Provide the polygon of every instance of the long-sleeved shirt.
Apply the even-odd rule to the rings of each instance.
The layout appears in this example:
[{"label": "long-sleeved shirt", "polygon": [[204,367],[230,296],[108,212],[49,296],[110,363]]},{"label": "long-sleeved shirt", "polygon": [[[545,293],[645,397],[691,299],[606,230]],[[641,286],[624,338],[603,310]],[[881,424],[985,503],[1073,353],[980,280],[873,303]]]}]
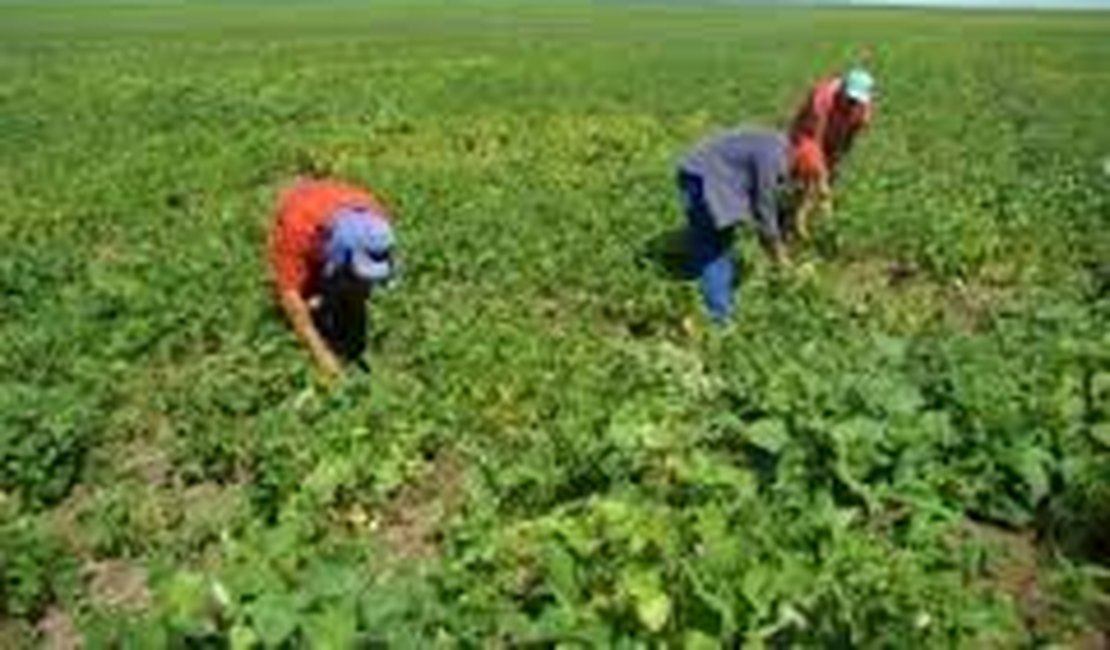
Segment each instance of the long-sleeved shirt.
[{"label": "long-sleeved shirt", "polygon": [[302,180],[287,188],[280,197],[276,215],[271,228],[268,244],[268,255],[273,279],[279,291],[296,291],[305,297],[319,290],[319,282],[324,263],[323,248],[323,235],[331,220],[343,207],[360,207],[368,209],[384,217],[387,213],[383,204],[369,191],[336,181],[326,180]]},{"label": "long-sleeved shirt", "polygon": [[808,94],[796,114],[790,129],[791,142],[798,146],[808,140],[817,146],[814,150],[818,155],[805,160],[810,161],[801,172],[808,176],[825,176],[833,173],[838,163],[849,150],[857,134],[872,121],[872,109],[870,104],[862,104],[838,100],[843,82],[839,77],[831,77],[818,82]]},{"label": "long-sleeved shirt", "polygon": [[683,157],[679,165],[680,171],[700,177],[703,183],[703,193],[710,213],[717,229],[726,229],[753,217],[757,226],[765,237],[776,240],[782,236],[779,220],[778,191],[788,172],[788,141],[784,134],[772,131],[733,131],[712,137],[700,143]]}]

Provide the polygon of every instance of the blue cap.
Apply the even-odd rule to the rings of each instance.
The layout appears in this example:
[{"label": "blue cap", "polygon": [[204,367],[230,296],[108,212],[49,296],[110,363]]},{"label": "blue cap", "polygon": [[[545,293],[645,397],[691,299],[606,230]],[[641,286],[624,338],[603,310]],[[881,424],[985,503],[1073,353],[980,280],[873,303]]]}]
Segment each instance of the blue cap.
[{"label": "blue cap", "polygon": [[356,277],[368,282],[380,282],[389,279],[393,273],[392,249],[394,244],[394,235],[389,222],[382,216],[364,208],[343,208],[333,216],[325,245],[325,276],[330,276],[347,265]]},{"label": "blue cap", "polygon": [[846,73],[843,78],[843,86],[845,94],[850,98],[856,101],[866,104],[871,102],[873,90],[875,84],[873,76],[862,68],[853,68]]}]

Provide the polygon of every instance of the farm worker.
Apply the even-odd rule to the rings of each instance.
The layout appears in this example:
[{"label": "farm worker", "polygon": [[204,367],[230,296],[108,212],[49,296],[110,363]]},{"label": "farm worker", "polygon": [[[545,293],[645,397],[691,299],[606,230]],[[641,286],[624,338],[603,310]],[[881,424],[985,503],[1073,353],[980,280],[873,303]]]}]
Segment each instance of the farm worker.
[{"label": "farm worker", "polygon": [[820,203],[831,210],[831,186],[838,164],[850,150],[857,136],[872,120],[872,100],[875,83],[872,75],[862,68],[855,67],[843,74],[820,80],[811,90],[797,112],[790,129],[790,137],[794,158],[798,163],[799,180],[803,189],[792,224],[794,231],[803,238],[808,237],[808,223],[810,215]]},{"label": "farm worker", "polygon": [[776,264],[786,264],[787,256],[780,226],[780,194],[789,175],[789,144],[786,135],[774,131],[740,130],[714,136],[697,145],[682,158],[678,166],[677,179],[687,223],[691,269],[699,278],[700,291],[709,314],[714,322],[721,324],[728,320],[733,310],[733,286],[736,279],[736,269],[731,250],[737,226],[743,223],[753,224],[764,248]]},{"label": "farm worker", "polygon": [[333,180],[299,180],[280,195],[268,242],[268,259],[280,303],[298,337],[308,347],[317,366],[329,377],[340,373],[340,358],[356,360],[365,347],[366,327],[366,302],[373,286],[384,283],[394,276],[394,235],[387,211],[381,201],[368,191]]}]

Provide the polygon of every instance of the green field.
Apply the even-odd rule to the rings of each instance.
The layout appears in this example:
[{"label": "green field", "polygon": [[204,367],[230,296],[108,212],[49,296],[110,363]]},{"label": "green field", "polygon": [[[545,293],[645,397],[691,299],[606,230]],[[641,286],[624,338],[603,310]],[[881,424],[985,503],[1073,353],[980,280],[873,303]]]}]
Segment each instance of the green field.
[{"label": "green field", "polygon": [[[1110,13],[1041,14],[606,5],[117,4],[0,4],[0,648],[85,638],[88,647],[505,647],[531,643],[540,647],[1102,647],[1110,611]],[[665,243],[682,220],[672,169],[683,150],[715,129],[743,123],[783,124],[811,81],[844,65],[867,48],[881,88],[876,121],[843,170],[836,207],[790,272],[774,271],[746,235],[739,318],[720,332],[703,319],[695,288],[667,271]],[[400,287],[373,298],[370,368],[325,388],[275,307],[262,256],[270,209],[281,184],[310,169],[373,187],[395,207],[404,268]]]}]

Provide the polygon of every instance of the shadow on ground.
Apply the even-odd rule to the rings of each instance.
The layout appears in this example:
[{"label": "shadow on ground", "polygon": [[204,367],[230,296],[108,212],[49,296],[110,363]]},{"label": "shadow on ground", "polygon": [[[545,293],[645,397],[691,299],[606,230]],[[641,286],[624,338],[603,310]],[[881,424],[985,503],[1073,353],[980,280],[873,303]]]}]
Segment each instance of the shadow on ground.
[{"label": "shadow on ground", "polygon": [[690,249],[688,233],[685,227],[673,227],[654,236],[645,243],[637,254],[637,261],[639,265],[651,268],[663,276],[674,281],[687,281],[695,279],[696,275],[693,271],[690,264]]}]

